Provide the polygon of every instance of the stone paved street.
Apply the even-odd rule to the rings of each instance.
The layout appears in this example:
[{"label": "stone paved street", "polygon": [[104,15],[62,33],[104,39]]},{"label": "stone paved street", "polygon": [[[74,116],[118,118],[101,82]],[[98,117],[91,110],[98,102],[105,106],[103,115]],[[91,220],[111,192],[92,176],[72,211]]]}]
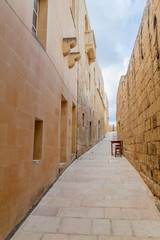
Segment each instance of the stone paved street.
[{"label": "stone paved street", "polygon": [[139,175],[129,162],[123,157],[112,157],[110,151],[110,139],[114,136],[113,133],[108,133],[106,138],[77,160],[66,170],[55,184],[24,223],[12,239],[15,240],[128,240],[135,240],[160,239],[160,215],[154,204],[154,199],[150,192]]}]

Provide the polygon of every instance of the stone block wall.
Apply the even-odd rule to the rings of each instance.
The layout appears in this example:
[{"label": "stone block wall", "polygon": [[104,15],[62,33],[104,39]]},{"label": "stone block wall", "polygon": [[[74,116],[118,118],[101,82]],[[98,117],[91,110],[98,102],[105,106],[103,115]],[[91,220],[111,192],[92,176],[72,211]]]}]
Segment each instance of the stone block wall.
[{"label": "stone block wall", "polygon": [[[84,153],[88,150],[98,142],[103,139],[108,129],[109,120],[108,113],[108,102],[107,97],[104,91],[104,83],[102,74],[98,63],[96,57],[96,43],[94,33],[91,28],[87,11],[87,8],[84,0],[78,0],[78,6],[77,4],[78,12],[77,17],[78,17],[77,21],[78,37],[79,41],[78,48],[81,54],[81,58],[78,65],[77,78],[77,155],[78,157]],[[86,37],[90,34],[90,38]]]},{"label": "stone block wall", "polygon": [[[70,1],[63,0],[49,1],[48,14],[47,44],[44,47],[37,37],[32,34],[33,5],[34,1],[16,0],[18,1],[2,0],[0,2],[0,239],[5,239],[7,236],[22,219],[30,208],[37,202],[51,183],[56,179],[59,174],[59,165],[63,160],[68,165],[71,161],[71,153],[73,121],[72,111],[73,105],[77,108],[77,83],[76,74],[77,70],[76,65],[70,70],[68,66],[68,56],[64,57],[62,50],[62,42],[64,37],[76,36],[76,32],[70,9]],[[61,135],[62,122],[61,117],[63,101],[65,98],[66,107],[65,112],[66,134]],[[61,147],[65,141],[65,149]]]},{"label": "stone block wall", "polygon": [[[1,0],[0,3],[0,239],[5,239],[7,236],[41,197],[45,191],[56,179],[61,171],[76,158],[76,139],[80,147],[84,145],[83,152],[87,151],[90,147],[104,136],[104,118],[107,114],[107,107],[104,103],[103,81],[98,64],[93,65],[88,63],[90,60],[85,51],[84,37],[92,43],[94,42],[92,31],[84,34],[85,24],[85,14],[82,10],[86,9],[85,1],[75,0],[56,0],[52,1],[44,0],[36,1],[39,5],[38,10],[38,26],[33,19],[33,11],[35,16],[35,1],[18,0],[14,1],[10,0]],[[84,113],[84,123],[80,128],[76,125],[82,122],[82,113]],[[90,53],[90,46],[86,45],[91,58],[94,57],[94,52]],[[81,64],[77,66],[77,62],[82,53]],[[101,88],[96,87],[97,82],[101,82]],[[80,133],[80,139],[76,137],[76,132]],[[83,34],[79,33],[79,28],[83,29]],[[94,103],[93,93],[95,93],[96,98]],[[99,139],[97,137],[99,128],[100,132]],[[102,121],[98,129],[98,121]],[[79,21],[82,16],[83,22]],[[78,98],[77,95],[77,84],[78,86]]]},{"label": "stone block wall", "polygon": [[134,165],[150,188],[154,195],[160,198],[160,54],[160,0],[148,0],[143,16],[139,31],[126,75],[121,77],[117,97],[117,129],[118,139],[123,140],[123,153],[128,160]]},{"label": "stone block wall", "polygon": [[[102,140],[105,136],[105,134],[108,130],[109,121],[108,112],[108,101],[105,95],[102,90],[104,89],[103,83],[103,79],[97,61],[91,65],[89,71],[91,75],[91,89],[89,89],[89,79],[88,75],[84,78],[80,77],[78,83],[78,88],[77,109],[78,107],[77,116],[77,155],[78,157],[84,153],[97,143]],[[102,85],[101,90],[99,90],[99,81]]]}]

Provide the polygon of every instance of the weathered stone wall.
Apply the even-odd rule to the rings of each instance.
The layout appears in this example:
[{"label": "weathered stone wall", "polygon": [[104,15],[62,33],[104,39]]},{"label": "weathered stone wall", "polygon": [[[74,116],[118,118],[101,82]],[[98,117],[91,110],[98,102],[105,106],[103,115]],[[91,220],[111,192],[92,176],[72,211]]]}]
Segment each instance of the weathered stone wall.
[{"label": "weathered stone wall", "polygon": [[[107,114],[107,109],[103,99],[104,94],[103,89],[103,81],[100,70],[97,63],[89,64],[90,60],[85,51],[85,38],[84,29],[88,28],[85,22],[85,15],[86,8],[85,1],[71,0],[38,1],[40,5],[38,12],[38,25],[36,35],[33,31],[33,1],[18,0],[14,1],[10,0],[1,0],[0,3],[0,239],[4,239],[22,219],[30,208],[37,202],[52,182],[59,176],[59,172],[65,168],[72,160],[76,158],[76,124],[78,116],[78,124],[82,123],[82,111],[84,114],[84,127],[78,125],[78,133],[82,137],[78,138],[80,152],[84,152],[104,136],[104,125],[108,125],[104,121],[104,114]],[[78,48],[82,56],[79,68],[75,63],[79,58]],[[100,121],[99,134],[99,139],[97,139],[98,133],[98,121]],[[78,110],[77,107],[77,81],[78,83]],[[88,49],[91,59],[90,49],[90,45],[88,45]],[[97,87],[100,81],[101,88]],[[84,18],[81,23],[81,17]],[[92,94],[95,94],[95,100]],[[83,33],[79,29],[83,29]],[[79,112],[77,117],[77,109]]]},{"label": "weathered stone wall", "polygon": [[[76,31],[70,9],[70,1],[63,0],[49,1],[48,12],[48,19],[47,42],[45,48],[39,40],[32,32],[33,8],[33,1],[17,0],[18,1],[2,0],[0,2],[0,239],[4,239],[20,220],[24,217],[27,212],[39,199],[47,188],[56,178],[59,174],[59,164],[63,161],[68,165],[71,161],[71,147],[72,143],[73,113],[73,103],[76,109],[77,101],[77,70],[76,66],[70,69],[68,66],[68,56],[63,57],[62,46],[63,38],[72,37],[76,37]],[[40,158],[33,158],[35,133],[35,120],[40,119],[43,126],[41,130],[42,140],[42,153]],[[61,114],[63,105],[65,105],[64,116],[67,131],[64,135],[61,130],[62,126]],[[62,149],[63,151],[63,159],[62,159]],[[38,133],[37,138],[41,135]],[[63,141],[64,147],[62,146]]]},{"label": "weathered stone wall", "polygon": [[[79,41],[78,44],[78,49],[81,54],[81,58],[78,65],[78,71],[77,76],[78,80],[77,84],[78,88],[77,95],[78,93],[77,102],[77,156],[79,156],[85,152],[89,149],[99,141],[105,137],[105,133],[108,129],[108,103],[107,98],[104,92],[104,86],[102,74],[95,56],[96,52],[96,43],[94,38],[94,34],[92,30],[89,22],[87,10],[86,5],[84,0],[79,0],[77,5],[78,9],[78,20],[77,18],[78,36]],[[89,32],[90,36],[89,41],[86,41]],[[87,52],[87,48],[89,49]]]},{"label": "weathered stone wall", "polygon": [[127,159],[134,165],[150,188],[155,195],[160,198],[160,55],[160,0],[148,0],[138,34],[128,69],[127,74],[121,78],[117,97],[117,130],[119,139],[123,140],[123,152]]}]

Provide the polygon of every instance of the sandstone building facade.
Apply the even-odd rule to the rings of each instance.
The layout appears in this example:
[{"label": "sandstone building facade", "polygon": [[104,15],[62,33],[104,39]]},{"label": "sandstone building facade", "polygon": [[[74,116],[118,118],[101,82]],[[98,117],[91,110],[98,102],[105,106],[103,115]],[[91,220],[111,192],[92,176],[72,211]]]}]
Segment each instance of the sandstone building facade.
[{"label": "sandstone building facade", "polygon": [[117,130],[119,139],[123,140],[123,153],[136,168],[140,173],[144,180],[148,185],[153,193],[160,198],[160,56],[159,58],[160,50],[160,0],[148,0],[144,13],[137,38],[128,69],[127,74],[121,78],[117,96]]},{"label": "sandstone building facade", "polygon": [[81,58],[78,64],[77,77],[77,82],[78,86],[77,93],[77,156],[79,156],[85,152],[102,139],[104,138],[105,134],[108,130],[109,123],[108,106],[108,100],[106,95],[104,91],[104,83],[101,71],[99,67],[98,63],[96,59],[96,44],[94,32],[91,28],[87,11],[86,5],[84,0],[78,2],[79,5],[78,8],[79,9],[77,22],[78,34],[78,50],[81,54]]},{"label": "sandstone building facade", "polygon": [[45,0],[39,1],[9,1],[2,0],[0,3],[0,239],[3,239],[24,216],[29,209],[33,206],[48,187],[56,178],[59,173],[59,164],[71,162],[72,155],[76,153],[76,128],[75,126],[77,106],[77,66],[71,68],[74,62],[76,47],[72,49],[72,55],[67,51],[67,47],[74,47],[76,44],[76,29],[72,18],[70,1],[63,0],[49,1]]},{"label": "sandstone building facade", "polygon": [[[0,239],[4,239],[13,229],[25,215],[30,208],[35,204],[53,181],[58,177],[60,169],[69,164],[76,156],[77,93],[77,76],[79,75],[77,64],[80,58],[79,46],[81,39],[78,33],[78,26],[77,22],[80,10],[78,0],[57,0],[53,1],[49,0],[33,0],[29,1],[21,0],[14,1],[10,0],[1,0],[0,3]],[[103,115],[97,104],[97,111],[95,115]],[[100,70],[97,63],[97,70],[97,75]]]}]

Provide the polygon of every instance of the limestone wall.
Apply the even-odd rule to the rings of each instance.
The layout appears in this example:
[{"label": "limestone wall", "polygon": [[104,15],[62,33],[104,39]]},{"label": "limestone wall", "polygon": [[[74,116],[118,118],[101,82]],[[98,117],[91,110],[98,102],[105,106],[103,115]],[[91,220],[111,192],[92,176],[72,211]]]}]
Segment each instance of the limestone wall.
[{"label": "limestone wall", "polygon": [[[40,5],[38,9],[38,24],[36,30],[33,19],[33,12],[35,18],[34,0],[29,1],[21,0],[1,0],[0,3],[0,239],[4,239],[24,217],[29,209],[38,201],[50,184],[54,182],[59,175],[60,171],[64,169],[72,160],[76,158],[76,127],[77,129],[77,150],[79,155],[86,151],[93,145],[104,137],[104,133],[107,128],[107,121],[108,115],[107,100],[104,93],[103,78],[97,62],[93,62],[94,53],[90,47],[90,42],[95,45],[95,42],[89,23],[85,17],[87,13],[85,1],[77,0],[56,0],[52,1],[44,0],[37,1]],[[81,61],[77,68],[77,62],[79,59],[81,53]],[[84,121],[81,120],[84,112]]]},{"label": "limestone wall", "polygon": [[160,55],[160,0],[148,0],[138,34],[128,69],[127,74],[121,77],[117,97],[117,130],[119,139],[123,140],[123,152],[129,161],[134,165],[150,188],[153,193],[160,198]]},{"label": "limestone wall", "polygon": [[[62,0],[48,1],[48,17],[47,42],[45,47],[40,40],[32,33],[33,7],[33,1],[20,0],[16,1],[6,0],[1,0],[0,3],[0,239],[4,239],[13,229],[25,215],[30,208],[36,203],[48,187],[56,178],[59,174],[59,165],[64,163],[69,164],[72,158],[71,151],[72,142],[74,142],[75,134],[72,130],[75,124],[75,117],[72,116],[77,110],[77,71],[76,64],[71,70],[68,66],[68,56],[64,57],[62,49],[63,38],[72,37],[76,37],[76,31],[70,8],[70,1]],[[65,133],[61,130],[65,128]]]},{"label": "limestone wall", "polygon": [[[78,91],[77,92],[78,95],[77,100],[77,156],[79,156],[85,152],[89,149],[99,141],[104,138],[105,133],[108,129],[108,101],[106,96],[104,92],[104,84],[102,74],[96,59],[96,45],[94,33],[91,28],[88,16],[86,5],[84,0],[79,0],[77,5],[78,9],[77,21],[78,35],[79,42],[78,43],[78,49],[81,54],[81,58],[78,65],[77,80]],[[90,40],[86,41],[88,34],[90,34]]]}]

